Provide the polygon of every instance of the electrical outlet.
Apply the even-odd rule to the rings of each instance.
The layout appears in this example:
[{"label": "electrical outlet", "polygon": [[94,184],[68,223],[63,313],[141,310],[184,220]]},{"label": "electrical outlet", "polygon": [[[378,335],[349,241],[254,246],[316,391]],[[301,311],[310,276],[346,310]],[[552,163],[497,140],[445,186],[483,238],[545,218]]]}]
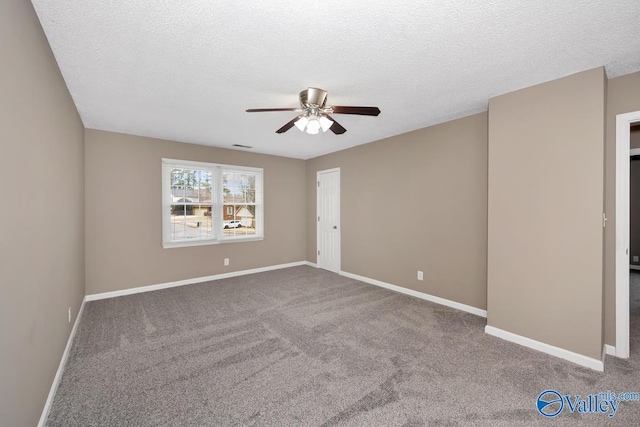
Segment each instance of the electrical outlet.
[{"label": "electrical outlet", "polygon": [[69,307],[68,310],[68,322],[71,323],[71,307]]},{"label": "electrical outlet", "polygon": [[229,266],[229,258],[225,258],[224,261],[224,266]]},{"label": "electrical outlet", "polygon": [[633,262],[639,262],[639,256],[633,256]]},{"label": "electrical outlet", "polygon": [[423,280],[423,271],[417,271],[417,279],[421,281]]}]

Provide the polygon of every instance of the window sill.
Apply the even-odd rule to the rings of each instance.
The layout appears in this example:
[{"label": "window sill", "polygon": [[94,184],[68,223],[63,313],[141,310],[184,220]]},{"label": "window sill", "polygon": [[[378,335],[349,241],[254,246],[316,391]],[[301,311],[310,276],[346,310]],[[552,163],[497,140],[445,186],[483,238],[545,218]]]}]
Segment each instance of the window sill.
[{"label": "window sill", "polygon": [[223,244],[231,243],[252,242],[265,240],[263,236],[258,236],[256,237],[250,237],[230,238],[219,240],[203,240],[195,241],[173,242],[163,242],[162,246],[165,249],[177,248],[182,247],[203,246]]}]

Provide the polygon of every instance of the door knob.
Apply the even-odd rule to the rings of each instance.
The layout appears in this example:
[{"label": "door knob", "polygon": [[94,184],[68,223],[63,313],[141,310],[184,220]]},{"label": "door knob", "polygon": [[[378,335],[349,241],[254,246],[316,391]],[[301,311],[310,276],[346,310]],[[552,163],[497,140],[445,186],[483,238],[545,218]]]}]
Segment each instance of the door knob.
[{"label": "door knob", "polygon": [[333,229],[337,229],[337,226],[335,225],[334,224]]}]

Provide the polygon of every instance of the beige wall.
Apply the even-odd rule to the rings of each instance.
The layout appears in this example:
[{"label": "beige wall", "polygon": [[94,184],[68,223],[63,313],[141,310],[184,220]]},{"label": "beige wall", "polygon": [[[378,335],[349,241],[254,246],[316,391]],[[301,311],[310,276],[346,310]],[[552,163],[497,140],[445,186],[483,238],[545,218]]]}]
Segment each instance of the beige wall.
[{"label": "beige wall", "polygon": [[[487,114],[483,113],[316,158],[307,161],[307,261],[316,262],[316,171],[339,167],[341,171],[341,270],[484,309],[486,304],[487,136]],[[416,280],[417,270],[424,270],[424,281]]]},{"label": "beige wall", "polygon": [[493,98],[489,102],[488,266],[488,325],[600,360],[602,349],[602,267],[603,147],[606,79],[602,67]]},{"label": "beige wall", "polygon": [[72,323],[78,313],[84,293],[84,266],[83,137],[83,127],[32,6],[30,2],[21,0],[0,1],[0,134],[0,180],[2,184],[0,222],[3,226],[0,251],[0,425],[5,426],[33,426],[37,424],[72,327],[67,318],[68,307],[72,307]]},{"label": "beige wall", "polygon": [[640,111],[640,72],[638,72],[608,80],[606,127],[605,160],[605,207],[608,219],[605,234],[605,340],[607,344],[615,346],[615,316],[616,312],[615,299],[615,208],[615,185],[616,169],[615,165],[616,151],[616,115],[629,112]]},{"label": "beige wall", "polygon": [[[86,251],[86,294],[93,294],[280,264],[305,260],[305,207],[301,200],[305,200],[305,161],[244,152],[93,130],[85,130]],[[162,249],[161,203],[161,161],[162,157],[264,168],[265,198],[265,237],[263,241]],[[230,258],[230,266],[223,266],[223,258]]]}]

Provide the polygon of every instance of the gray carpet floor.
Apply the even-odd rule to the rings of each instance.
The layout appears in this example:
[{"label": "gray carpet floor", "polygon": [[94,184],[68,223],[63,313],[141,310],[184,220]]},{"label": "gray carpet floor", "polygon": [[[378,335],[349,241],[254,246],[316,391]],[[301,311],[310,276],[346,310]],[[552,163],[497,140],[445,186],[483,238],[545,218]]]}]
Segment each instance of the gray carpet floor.
[{"label": "gray carpet floor", "polygon": [[623,360],[607,356],[604,374],[484,334],[485,319],[310,267],[297,267],[281,270],[87,303],[46,425],[51,426],[464,426],[594,425],[631,426],[640,423],[640,402],[622,402],[613,419],[601,414],[572,414],[566,409],[551,421],[538,414],[535,404],[539,394],[546,389],[584,396],[610,390],[616,392],[640,392],[640,305],[632,311],[631,359]]}]

